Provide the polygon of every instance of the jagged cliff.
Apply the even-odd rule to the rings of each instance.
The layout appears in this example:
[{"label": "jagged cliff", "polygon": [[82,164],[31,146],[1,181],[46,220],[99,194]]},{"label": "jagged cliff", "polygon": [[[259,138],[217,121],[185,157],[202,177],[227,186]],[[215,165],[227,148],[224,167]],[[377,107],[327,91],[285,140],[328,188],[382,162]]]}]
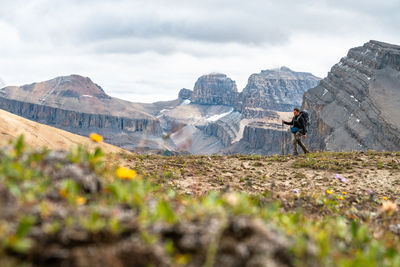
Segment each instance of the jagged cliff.
[{"label": "jagged cliff", "polygon": [[[211,74],[200,77],[196,83],[193,91],[188,89],[181,89],[178,98],[184,105],[191,105],[184,108],[180,107],[163,114],[163,121],[172,121],[174,125],[181,125],[183,135],[192,134],[203,138],[196,137],[191,139],[189,150],[193,153],[203,152],[214,153],[218,152],[227,153],[242,153],[275,154],[281,152],[282,134],[287,135],[280,125],[281,115],[284,114],[284,118],[288,119],[287,113],[277,111],[291,109],[295,106],[300,106],[303,92],[318,83],[320,79],[308,73],[295,72],[285,67],[279,69],[263,71],[259,74],[253,74],[249,79],[249,83],[241,94],[237,93],[235,82],[221,74]],[[220,108],[221,117],[213,121],[207,116],[218,117],[217,110],[212,111],[210,107],[217,107],[218,104],[230,106],[235,110],[224,115],[224,111]],[[207,110],[199,109],[199,105],[209,105]],[[207,142],[204,135],[211,137]],[[207,148],[197,149],[196,145]],[[200,130],[204,134],[198,133],[196,128]],[[163,123],[167,126],[171,123]],[[189,126],[194,124],[195,128]],[[215,138],[220,142],[215,142]]]},{"label": "jagged cliff", "polygon": [[276,122],[260,122],[254,121],[245,126],[243,132],[242,137],[239,141],[235,142],[230,146],[224,149],[223,152],[225,154],[250,154],[271,155],[285,153],[283,154],[288,154],[288,147],[283,143],[291,137],[289,133],[277,122],[281,118],[277,115]]},{"label": "jagged cliff", "polygon": [[25,118],[52,126],[85,136],[87,136],[92,132],[96,132],[103,135],[106,142],[128,149],[134,149],[139,143],[143,146],[152,146],[152,144],[147,142],[143,143],[143,134],[147,135],[160,136],[162,132],[159,122],[148,119],[134,119],[101,114],[93,114],[61,109],[48,106],[24,102],[0,97],[0,108]]},{"label": "jagged cliff", "polygon": [[214,122],[212,122],[201,128],[205,134],[217,137],[222,143],[225,147],[230,146],[238,134],[240,127],[240,123],[242,116],[239,112],[233,112],[229,114]]},{"label": "jagged cliff", "polygon": [[334,65],[326,78],[321,81],[320,85],[307,91],[303,99],[303,107],[311,112],[312,123],[309,134],[312,150],[324,150],[341,151],[374,149],[379,150],[400,150],[400,119],[398,115],[400,99],[400,46],[393,45],[376,41],[370,41],[362,46],[350,49],[346,57],[342,58],[339,63]]},{"label": "jagged cliff", "polygon": [[247,85],[240,94],[236,109],[240,111],[244,116],[249,118],[270,116],[270,110],[277,111],[292,111],[294,107],[299,107],[301,104],[302,97],[305,91],[316,86],[321,79],[309,73],[291,71],[288,67],[282,67],[278,69],[268,70],[264,70],[257,74],[252,74],[249,79]]},{"label": "jagged cliff", "polygon": [[108,96],[101,87],[93,83],[90,79],[76,75],[60,77],[44,82],[21,86],[6,87],[0,90],[0,108],[28,119],[66,130],[80,135],[87,136],[92,132],[102,134],[106,142],[128,149],[134,150],[139,147],[158,148],[163,148],[162,137],[162,130],[159,121],[146,111],[147,106],[133,103]]},{"label": "jagged cliff", "polygon": [[192,102],[197,104],[218,105],[223,105],[234,106],[236,102],[238,93],[237,94],[237,90],[236,83],[224,74],[218,74],[214,73],[214,74],[205,75],[200,77],[195,84],[194,89],[192,95]]}]

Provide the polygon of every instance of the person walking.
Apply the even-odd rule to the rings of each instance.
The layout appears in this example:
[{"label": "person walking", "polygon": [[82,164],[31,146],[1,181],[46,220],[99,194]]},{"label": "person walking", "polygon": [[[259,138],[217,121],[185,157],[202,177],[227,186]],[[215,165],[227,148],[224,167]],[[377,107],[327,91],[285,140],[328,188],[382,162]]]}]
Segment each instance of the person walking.
[{"label": "person walking", "polygon": [[294,150],[293,155],[297,156],[298,154],[297,144],[299,144],[305,154],[310,152],[304,144],[301,139],[301,137],[306,138],[306,132],[307,134],[306,125],[306,121],[305,116],[301,113],[299,108],[294,108],[294,116],[290,122],[289,122],[282,120],[282,124],[291,125],[291,131],[294,135],[293,146],[294,146]]}]

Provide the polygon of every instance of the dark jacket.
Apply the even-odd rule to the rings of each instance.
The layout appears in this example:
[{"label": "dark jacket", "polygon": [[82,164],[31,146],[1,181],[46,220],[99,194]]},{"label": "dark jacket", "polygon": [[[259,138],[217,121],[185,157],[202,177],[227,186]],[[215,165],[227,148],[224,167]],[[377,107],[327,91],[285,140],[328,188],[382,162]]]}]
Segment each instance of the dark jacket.
[{"label": "dark jacket", "polygon": [[284,121],[284,124],[291,125],[300,129],[299,131],[304,135],[305,133],[306,135],[305,124],[305,120],[302,115],[299,114],[298,116],[294,116],[290,122]]}]

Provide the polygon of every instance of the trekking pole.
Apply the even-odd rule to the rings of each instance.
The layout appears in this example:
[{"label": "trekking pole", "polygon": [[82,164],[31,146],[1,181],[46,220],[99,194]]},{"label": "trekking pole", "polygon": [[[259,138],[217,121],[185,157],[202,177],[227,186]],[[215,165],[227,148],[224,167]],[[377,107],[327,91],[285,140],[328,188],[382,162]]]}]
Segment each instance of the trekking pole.
[{"label": "trekking pole", "polygon": [[281,143],[281,154],[284,155],[285,155],[284,150],[284,125],[282,122],[282,132],[281,136],[282,134]]}]

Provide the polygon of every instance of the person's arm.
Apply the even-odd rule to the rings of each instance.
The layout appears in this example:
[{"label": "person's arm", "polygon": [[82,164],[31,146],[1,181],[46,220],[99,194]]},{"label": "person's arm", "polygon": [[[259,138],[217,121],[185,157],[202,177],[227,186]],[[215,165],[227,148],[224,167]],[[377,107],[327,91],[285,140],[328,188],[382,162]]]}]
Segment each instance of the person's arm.
[{"label": "person's arm", "polygon": [[282,124],[291,125],[293,125],[294,121],[293,123],[293,119],[289,122],[282,120]]}]

